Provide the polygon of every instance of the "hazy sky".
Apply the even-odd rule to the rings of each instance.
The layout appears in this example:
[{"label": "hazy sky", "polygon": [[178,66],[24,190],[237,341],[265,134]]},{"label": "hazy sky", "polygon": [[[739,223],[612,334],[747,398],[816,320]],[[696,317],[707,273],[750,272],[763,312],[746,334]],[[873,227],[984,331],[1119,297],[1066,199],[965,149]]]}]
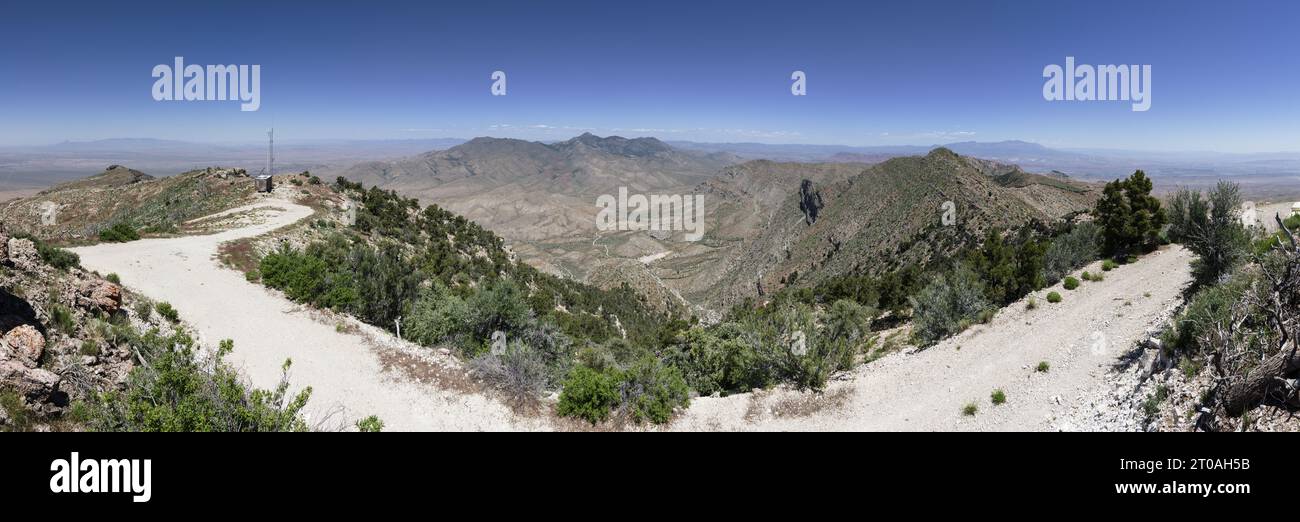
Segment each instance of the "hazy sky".
[{"label": "hazy sky", "polygon": [[[278,137],[375,139],[494,136],[560,140],[585,131],[680,140],[883,145],[1022,139],[1060,147],[1242,151],[1300,150],[1300,2],[812,2],[808,1],[719,3],[696,0],[689,2],[411,2],[312,3],[303,8],[232,1],[121,6],[101,1],[77,7],[61,2],[7,3],[0,29],[0,144],[34,144],[121,137],[146,137],[204,141],[259,141],[274,118]],[[262,66],[261,110],[241,113],[236,102],[161,102],[151,99],[152,68],[177,56],[197,64],[258,64]],[[1044,65],[1063,63],[1067,55],[1084,64],[1151,64],[1152,104],[1148,112],[1133,112],[1126,102],[1047,102],[1042,95]],[[508,96],[490,96],[493,70],[507,72]],[[807,97],[790,95],[793,70],[807,72]]]}]

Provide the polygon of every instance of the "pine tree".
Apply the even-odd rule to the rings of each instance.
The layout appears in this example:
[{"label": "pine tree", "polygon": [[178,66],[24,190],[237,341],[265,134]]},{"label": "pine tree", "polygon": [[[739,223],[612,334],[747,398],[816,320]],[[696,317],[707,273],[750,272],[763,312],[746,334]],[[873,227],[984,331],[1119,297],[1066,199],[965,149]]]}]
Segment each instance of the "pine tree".
[{"label": "pine tree", "polygon": [[1095,216],[1102,228],[1103,253],[1113,256],[1122,256],[1138,251],[1149,249],[1159,244],[1160,231],[1167,221],[1165,210],[1161,206],[1159,199],[1151,195],[1153,184],[1143,171],[1138,170],[1129,178],[1108,183],[1096,205]]}]

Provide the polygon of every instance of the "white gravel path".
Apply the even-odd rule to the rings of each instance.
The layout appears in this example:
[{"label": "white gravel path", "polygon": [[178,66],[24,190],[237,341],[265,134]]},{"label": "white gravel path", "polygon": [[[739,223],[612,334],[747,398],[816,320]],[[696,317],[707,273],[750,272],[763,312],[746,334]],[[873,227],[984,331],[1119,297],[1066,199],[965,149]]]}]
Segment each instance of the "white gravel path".
[{"label": "white gravel path", "polygon": [[345,318],[352,327],[344,334],[336,330],[337,319],[322,319],[322,314],[306,310],[264,287],[246,281],[241,273],[221,266],[215,257],[221,242],[260,235],[312,215],[310,208],[280,199],[266,199],[225,213],[233,213],[259,209],[270,217],[262,222],[215,234],[141,240],[119,244],[109,243],[74,249],[85,267],[103,273],[118,273],[125,285],[153,299],[173,303],[185,321],[197,331],[204,346],[213,346],[222,339],[233,339],[235,349],[228,360],[243,371],[256,386],[270,388],[279,382],[282,363],[289,357],[293,362],[290,379],[294,389],[310,385],[314,391],[307,410],[312,421],[326,427],[350,427],[358,418],[378,414],[389,431],[428,430],[486,430],[545,429],[545,420],[516,416],[503,404],[476,393],[464,393],[434,381],[463,377],[453,360],[398,340],[379,329]]},{"label": "white gravel path", "polygon": [[[1179,293],[1190,280],[1189,263],[1193,255],[1176,245],[1141,258],[1138,262],[1106,272],[1103,282],[1082,282],[1077,290],[1066,291],[1060,285],[1034,293],[1038,307],[1027,311],[1024,300],[1003,309],[988,325],[979,325],[919,353],[892,355],[862,367],[830,385],[822,396],[783,389],[767,392],[694,400],[691,407],[672,427],[681,430],[754,430],[1017,431],[1098,429],[1077,421],[1093,417],[1085,412],[1100,407],[1115,375],[1109,370],[1180,298]],[[989,394],[1001,387],[1007,396],[1006,404],[992,405]],[[1044,296],[1053,290],[1065,297],[1060,304],[1048,304]],[[962,415],[966,403],[976,403],[979,412],[973,416]],[[1039,361],[1047,361],[1051,369],[1044,374],[1034,371]],[[1085,269],[1100,273],[1099,262]]]}]

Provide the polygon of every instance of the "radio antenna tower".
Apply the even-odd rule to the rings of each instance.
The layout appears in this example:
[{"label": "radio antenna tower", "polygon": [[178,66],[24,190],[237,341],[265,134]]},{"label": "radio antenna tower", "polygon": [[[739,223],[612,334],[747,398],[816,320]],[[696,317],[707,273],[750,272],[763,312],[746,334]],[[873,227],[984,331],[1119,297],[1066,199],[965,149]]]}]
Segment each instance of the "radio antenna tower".
[{"label": "radio antenna tower", "polygon": [[266,172],[267,176],[273,175],[274,151],[274,128],[272,127],[267,132],[269,140],[268,146],[268,150]]}]

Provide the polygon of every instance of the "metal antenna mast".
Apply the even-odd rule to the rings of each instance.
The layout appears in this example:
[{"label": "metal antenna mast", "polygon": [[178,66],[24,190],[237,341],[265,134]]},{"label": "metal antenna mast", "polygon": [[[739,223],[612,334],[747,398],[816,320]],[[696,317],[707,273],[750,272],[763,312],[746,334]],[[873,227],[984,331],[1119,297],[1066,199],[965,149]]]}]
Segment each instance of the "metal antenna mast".
[{"label": "metal antenna mast", "polygon": [[272,127],[267,133],[269,138],[267,162],[266,173],[268,176],[273,175],[274,149],[274,128]]}]

